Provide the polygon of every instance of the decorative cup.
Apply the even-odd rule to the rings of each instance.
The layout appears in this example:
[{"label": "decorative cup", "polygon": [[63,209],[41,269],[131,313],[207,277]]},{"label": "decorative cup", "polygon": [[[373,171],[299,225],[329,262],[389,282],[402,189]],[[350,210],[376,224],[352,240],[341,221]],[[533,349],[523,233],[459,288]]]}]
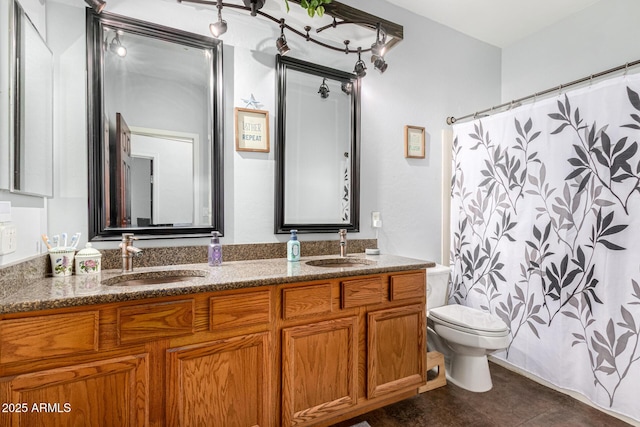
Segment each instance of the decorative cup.
[{"label": "decorative cup", "polygon": [[75,250],[60,249],[60,250],[49,251],[53,276],[68,276],[72,275]]},{"label": "decorative cup", "polygon": [[91,243],[86,243],[85,248],[80,250],[75,256],[75,275],[90,275],[100,273],[101,269],[101,258],[102,256],[100,252],[92,247]]}]

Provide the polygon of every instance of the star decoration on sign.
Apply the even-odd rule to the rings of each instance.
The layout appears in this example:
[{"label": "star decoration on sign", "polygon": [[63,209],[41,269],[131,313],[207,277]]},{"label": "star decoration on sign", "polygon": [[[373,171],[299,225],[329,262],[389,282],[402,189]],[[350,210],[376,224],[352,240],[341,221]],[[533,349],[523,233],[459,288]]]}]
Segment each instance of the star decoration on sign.
[{"label": "star decoration on sign", "polygon": [[245,107],[249,107],[250,106],[254,109],[261,109],[259,108],[263,105],[260,102],[255,99],[253,94],[250,95],[252,96],[248,99],[242,99],[242,101],[246,104]]}]

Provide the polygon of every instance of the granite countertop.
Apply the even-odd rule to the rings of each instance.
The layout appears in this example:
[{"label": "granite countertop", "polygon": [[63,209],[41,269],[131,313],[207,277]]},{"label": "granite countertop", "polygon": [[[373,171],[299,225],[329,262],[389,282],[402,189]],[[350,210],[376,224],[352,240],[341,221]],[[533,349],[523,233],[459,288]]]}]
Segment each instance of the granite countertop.
[{"label": "granite countertop", "polygon": [[[347,267],[324,267],[308,265],[306,261],[336,258],[336,256],[303,257],[300,262],[289,262],[283,258],[227,262],[218,267],[210,267],[206,264],[189,264],[158,267],[135,268],[133,273],[122,273],[120,270],[103,270],[101,274],[61,277],[53,277],[31,280],[13,287],[17,290],[5,296],[0,303],[0,314],[4,314],[132,300],[271,285],[409,270],[421,269],[436,266],[433,262],[391,255],[375,255],[353,254],[348,257],[364,259],[367,264]],[[115,284],[107,284],[119,280],[119,276],[126,274],[129,281],[155,274],[160,275],[165,271],[172,271],[184,276],[185,281],[148,285],[119,286]]]}]

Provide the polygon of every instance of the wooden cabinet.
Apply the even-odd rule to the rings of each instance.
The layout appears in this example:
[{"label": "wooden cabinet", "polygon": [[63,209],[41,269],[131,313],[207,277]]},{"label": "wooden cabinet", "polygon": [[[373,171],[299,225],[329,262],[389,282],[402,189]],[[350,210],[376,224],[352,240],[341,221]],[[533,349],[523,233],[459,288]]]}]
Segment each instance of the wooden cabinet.
[{"label": "wooden cabinet", "polygon": [[417,304],[395,308],[375,311],[368,314],[368,385],[367,396],[372,398],[384,395],[413,386],[418,387],[426,383],[426,362],[425,337],[426,331],[424,327],[425,315],[424,305]]},{"label": "wooden cabinet", "polygon": [[94,311],[34,316],[0,321],[0,363],[24,362],[37,359],[60,356],[68,356],[88,352],[98,352],[98,311]]},{"label": "wooden cabinet", "polygon": [[341,279],[323,283],[319,282],[303,285],[282,285],[281,312],[278,329],[281,333],[281,416],[279,425],[286,427],[299,426],[326,426],[414,394],[426,381],[426,360],[425,271],[385,274]]},{"label": "wooden cabinet", "polygon": [[101,427],[144,426],[148,425],[148,359],[146,354],[104,360],[23,374],[0,379],[0,401],[3,405],[3,409],[0,413],[0,426],[72,426]]},{"label": "wooden cabinet", "polygon": [[270,376],[271,368],[270,341],[268,332],[235,337],[167,350],[167,386],[166,395],[167,409],[166,414],[167,426],[217,426],[240,427],[256,426],[263,427],[270,425]]},{"label": "wooden cabinet", "polygon": [[219,426],[232,427],[327,426],[418,393],[418,387],[425,383],[426,361],[425,274],[424,270],[356,276],[270,286],[111,303],[35,312],[0,315],[0,402],[14,405],[11,412],[0,412],[1,426],[75,425],[90,426]]},{"label": "wooden cabinet", "polygon": [[333,413],[357,405],[357,316],[343,318],[282,329],[282,426],[300,426],[311,425],[318,419],[327,419]]}]

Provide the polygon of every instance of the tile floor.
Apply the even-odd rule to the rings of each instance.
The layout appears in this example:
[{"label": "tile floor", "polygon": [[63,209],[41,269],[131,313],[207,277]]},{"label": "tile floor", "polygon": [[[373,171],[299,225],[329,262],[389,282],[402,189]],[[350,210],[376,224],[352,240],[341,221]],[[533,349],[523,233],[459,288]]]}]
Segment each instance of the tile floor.
[{"label": "tile floor", "polygon": [[511,427],[515,426],[532,427],[616,427],[629,425],[573,398],[548,388],[491,362],[490,366],[494,385],[491,391],[484,393],[472,393],[451,384],[377,410],[338,424],[332,427],[348,427],[366,420],[372,427],[419,427],[423,426],[438,427]]}]

